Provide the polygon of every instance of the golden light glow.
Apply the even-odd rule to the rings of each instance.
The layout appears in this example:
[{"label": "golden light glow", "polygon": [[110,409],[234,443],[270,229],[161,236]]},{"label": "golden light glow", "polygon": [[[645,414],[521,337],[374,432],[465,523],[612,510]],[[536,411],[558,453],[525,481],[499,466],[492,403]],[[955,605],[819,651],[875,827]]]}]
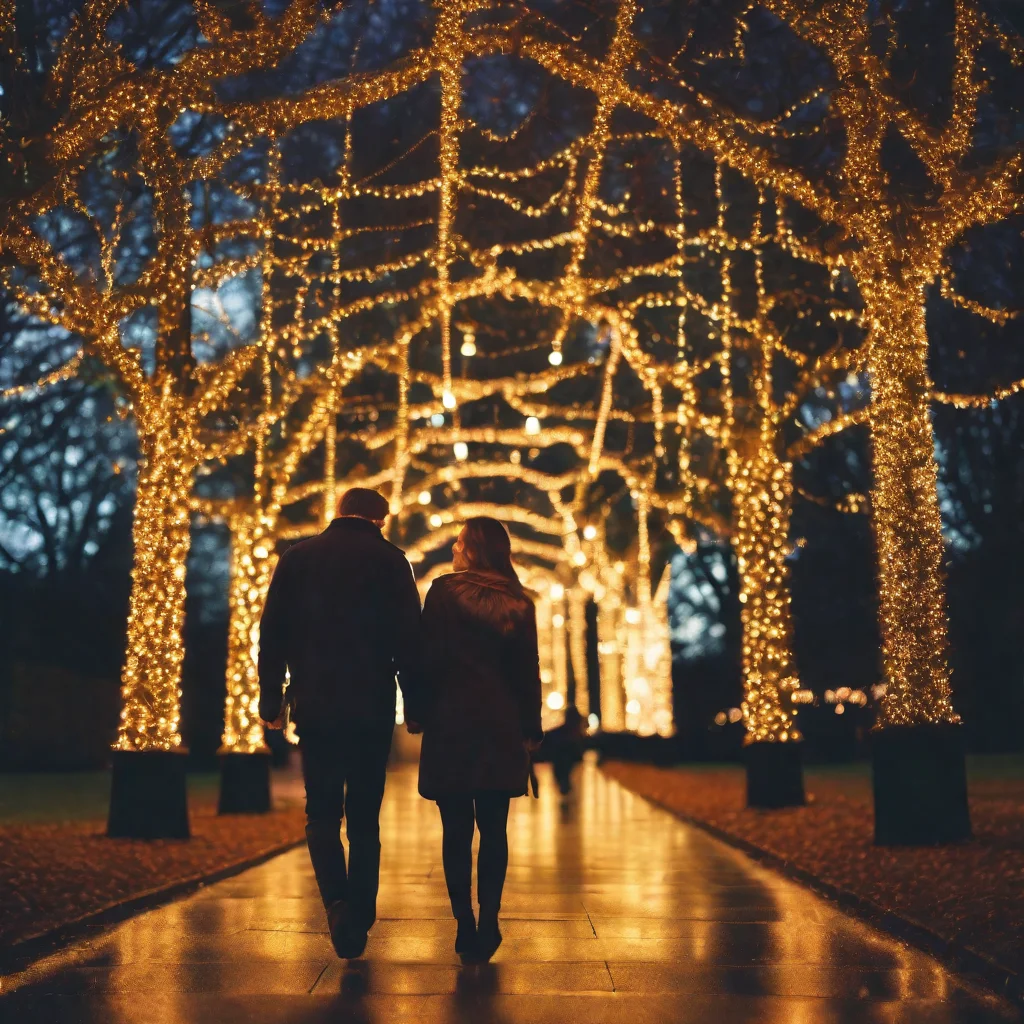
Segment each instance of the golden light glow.
[{"label": "golden light glow", "polygon": [[[983,173],[965,172],[980,91],[978,50],[988,43],[1022,61],[1021,47],[967,3],[957,3],[952,115],[939,134],[901,103],[855,6],[768,0],[765,6],[827,59],[838,78],[828,102],[847,135],[835,184],[814,182],[775,154],[786,116],[764,123],[741,119],[689,84],[686,105],[663,98],[676,88],[634,35],[635,0],[620,0],[608,50],[602,59],[465,0],[438,0],[434,39],[383,70],[359,73],[293,97],[222,103],[208,83],[277,66],[328,17],[314,0],[294,0],[276,21],[254,7],[251,27],[237,29],[213,5],[195,5],[205,43],[168,68],[138,70],[104,30],[115,5],[88,0],[51,73],[69,103],[50,135],[60,180],[10,204],[0,235],[0,284],[28,313],[84,339],[71,361],[1,396],[12,400],[69,377],[95,359],[108,366],[136,419],[141,455],[119,748],[177,748],[189,513],[222,517],[234,534],[224,748],[262,750],[262,733],[254,714],[257,625],[278,542],[305,535],[329,523],[339,491],[356,483],[388,489],[393,531],[427,582],[439,569],[435,557],[469,514],[499,514],[513,525],[516,560],[541,586],[546,694],[565,697],[571,664],[579,708],[587,715],[585,600],[597,601],[603,727],[671,735],[671,659],[665,610],[666,577],[652,581],[651,524],[657,514],[684,541],[689,520],[729,535],[740,570],[747,740],[781,742],[798,739],[787,562],[795,460],[837,431],[867,421],[873,444],[872,522],[876,536],[885,683],[883,725],[957,721],[950,695],[942,548],[930,408],[933,399],[971,408],[1017,392],[1019,380],[983,397],[939,392],[928,376],[924,301],[930,285],[969,313],[1003,324],[1009,315],[957,295],[947,252],[968,227],[1002,219],[1018,206],[1019,152]],[[464,112],[465,62],[499,53],[516,55],[596,98],[589,130],[526,166],[506,157],[470,166],[467,130],[489,137]],[[144,190],[155,211],[156,251],[137,282],[118,283],[118,253],[133,212],[120,203],[100,238],[98,274],[78,275],[38,229],[41,214],[89,206],[85,182],[118,132],[138,139],[140,161],[117,182]],[[354,115],[432,80],[438,85],[436,174],[398,184],[352,174]],[[837,344],[813,359],[778,335],[763,266],[770,251],[853,279],[862,308],[834,303],[834,324],[858,323],[867,337],[859,350]],[[263,277],[258,338],[236,341],[218,362],[199,364],[190,318],[195,289],[216,289],[251,272]],[[628,193],[614,200],[603,190],[610,154],[626,139],[663,146],[670,216],[660,223]],[[331,182],[283,180],[279,142],[304,124],[334,121],[344,126],[343,154]],[[894,211],[880,149],[889,130],[902,134],[942,192],[935,204]],[[787,432],[810,390],[864,370],[871,379],[871,407],[847,412],[793,439]],[[606,471],[615,474],[635,500],[636,544],[625,557],[608,553],[603,522],[588,509],[588,489]],[[533,344],[500,352],[474,311],[488,304],[549,312],[549,326]],[[714,158],[715,222],[688,226],[683,147],[697,147]],[[256,460],[251,494],[220,503],[196,498],[195,472],[245,455]],[[194,227],[190,186],[218,181],[254,211],[230,222]],[[170,142],[171,120],[187,113],[222,118],[226,131],[200,156],[186,156]],[[496,241],[474,242],[459,213],[469,201],[490,203],[526,226]],[[743,230],[728,217],[728,175],[739,176],[759,194],[756,218]],[[493,478],[536,496],[536,508],[466,498],[470,486]],[[343,258],[353,240],[384,229],[408,244],[363,262]],[[129,317],[150,312],[158,324],[151,367],[124,331]],[[790,226],[796,210],[810,211],[841,240],[827,249]],[[466,410],[490,398],[512,409],[520,425],[481,426]],[[253,182],[230,180],[231,160],[266,143],[266,162]],[[643,316],[661,308],[673,311],[668,356]],[[373,228],[346,220],[357,199],[391,211]],[[685,267],[697,261],[716,270],[716,295],[694,288]],[[547,365],[528,373],[510,366],[538,346]],[[633,255],[630,246],[655,237],[668,245],[657,257]],[[539,253],[559,268],[533,279],[523,267]],[[540,457],[560,445],[567,469],[542,471]],[[781,398],[776,363],[792,365],[796,381]],[[699,463],[704,441],[721,453],[719,473]],[[617,247],[614,267],[591,257],[609,239]],[[587,328],[595,356],[578,352],[574,332]],[[626,403],[617,389],[628,376],[643,396]],[[4,46],[12,52],[10,2],[3,2]],[[433,214],[406,214],[412,200],[434,203]],[[628,132],[616,127],[616,111],[638,115]],[[748,27],[741,16],[734,25],[737,54]],[[236,254],[202,261],[230,241]],[[452,324],[463,340],[453,365]]]}]

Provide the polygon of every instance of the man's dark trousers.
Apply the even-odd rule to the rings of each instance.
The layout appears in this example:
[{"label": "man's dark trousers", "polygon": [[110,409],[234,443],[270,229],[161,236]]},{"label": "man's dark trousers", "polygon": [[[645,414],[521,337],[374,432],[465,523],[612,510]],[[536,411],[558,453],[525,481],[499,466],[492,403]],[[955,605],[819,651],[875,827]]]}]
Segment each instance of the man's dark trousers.
[{"label": "man's dark trousers", "polygon": [[[324,905],[328,907],[340,900],[348,904],[348,918],[354,928],[367,932],[375,921],[380,859],[379,814],[385,787],[386,769],[393,733],[392,722],[371,724],[353,724],[328,730],[301,729],[300,746],[306,794],[306,834],[311,861]],[[349,844],[349,863],[347,868],[339,831],[344,816]]]}]

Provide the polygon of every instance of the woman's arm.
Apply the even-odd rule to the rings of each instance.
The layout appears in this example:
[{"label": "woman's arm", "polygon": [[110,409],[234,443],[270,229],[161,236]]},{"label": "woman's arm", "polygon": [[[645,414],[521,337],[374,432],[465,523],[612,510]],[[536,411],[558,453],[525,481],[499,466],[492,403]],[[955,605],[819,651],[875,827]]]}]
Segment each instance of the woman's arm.
[{"label": "woman's arm", "polygon": [[535,608],[532,608],[515,635],[519,656],[517,660],[519,668],[516,681],[516,686],[520,709],[520,723],[524,739],[539,742],[543,735],[541,720],[542,693],[539,664],[538,640]]},{"label": "woman's arm", "polygon": [[415,682],[407,689],[403,687],[406,720],[420,726],[425,723],[436,700],[438,671],[443,653],[445,633],[445,621],[443,588],[435,584],[428,590],[419,624],[420,637],[418,663],[412,672]]}]

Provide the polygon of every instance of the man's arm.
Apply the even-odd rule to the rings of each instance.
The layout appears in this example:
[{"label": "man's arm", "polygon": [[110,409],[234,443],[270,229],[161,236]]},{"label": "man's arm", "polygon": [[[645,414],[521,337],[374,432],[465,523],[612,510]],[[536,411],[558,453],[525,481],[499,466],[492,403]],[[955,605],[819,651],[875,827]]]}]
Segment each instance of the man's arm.
[{"label": "man's arm", "polygon": [[422,663],[421,610],[419,595],[412,569],[407,560],[403,556],[400,564],[396,565],[395,575],[394,614],[394,659],[405,708],[406,719],[415,723],[421,722],[423,697]]},{"label": "man's arm", "polygon": [[273,722],[281,715],[287,664],[286,653],[286,613],[287,603],[286,584],[287,570],[286,565],[288,552],[284,553],[278,562],[270,584],[261,619],[258,664],[258,673],[260,690],[259,703],[259,715],[264,722]]}]

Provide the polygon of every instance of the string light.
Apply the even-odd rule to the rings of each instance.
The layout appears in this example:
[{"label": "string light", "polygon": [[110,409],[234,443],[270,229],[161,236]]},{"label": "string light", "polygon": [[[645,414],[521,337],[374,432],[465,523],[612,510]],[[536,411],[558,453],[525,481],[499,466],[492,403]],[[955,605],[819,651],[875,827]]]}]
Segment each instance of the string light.
[{"label": "string light", "polygon": [[[309,37],[325,16],[312,0],[292,2],[277,21],[254,9],[251,28],[237,29],[210,4],[196,6],[204,43],[167,70],[136,70],[104,31],[111,5],[88,0],[51,73],[72,111],[51,132],[61,183],[12,204],[0,245],[38,284],[3,267],[0,283],[29,314],[83,336],[84,349],[56,371],[0,395],[14,399],[77,374],[87,356],[109,366],[136,417],[141,453],[120,749],[172,749],[178,745],[181,647],[189,510],[198,507],[193,474],[202,464],[257,453],[254,493],[222,511],[234,532],[225,747],[258,750],[263,739],[254,716],[254,632],[278,541],[306,534],[330,521],[339,489],[357,482],[389,488],[394,532],[427,518],[431,540],[410,545],[410,557],[426,558],[478,503],[452,496],[463,481],[502,478],[548,494],[554,517],[494,505],[509,521],[538,534],[513,539],[518,558],[566,573],[569,615],[549,608],[551,639],[569,623],[569,656],[580,683],[582,593],[597,595],[604,726],[671,732],[671,679],[661,580],[652,590],[649,518],[653,509],[729,531],[740,568],[748,739],[780,742],[797,738],[787,568],[792,463],[835,432],[866,421],[872,433],[875,476],[870,506],[878,546],[886,725],[955,720],[949,688],[941,539],[929,403],[977,407],[1018,392],[1021,381],[977,397],[937,391],[927,374],[924,299],[929,285],[972,314],[1003,324],[1014,314],[959,297],[946,262],[948,248],[969,226],[996,221],[1016,208],[1019,153],[985,174],[961,174],[981,87],[975,56],[988,41],[1021,60],[1020,47],[979,11],[957,4],[953,115],[939,136],[899,102],[857,16],[840,10],[821,17],[800,0],[768,0],[767,7],[831,60],[839,85],[827,95],[820,87],[767,123],[737,119],[683,81],[692,104],[664,100],[659,67],[643,53],[633,33],[635,0],[621,1],[605,58],[500,22],[466,25],[474,5],[438,1],[434,40],[392,67],[352,76],[292,99],[224,103],[209,92],[209,81],[272,68]],[[497,52],[515,53],[597,98],[591,130],[527,166],[463,163],[465,60]],[[135,133],[159,228],[154,259],[130,287],[117,286],[117,254],[129,212],[118,202],[110,234],[100,240],[100,281],[77,275],[33,226],[63,205],[87,208],[84,182],[102,143],[119,132]],[[777,336],[761,264],[769,248],[853,277],[864,309],[832,309],[833,325],[862,324],[868,336],[862,351],[837,347],[815,360]],[[434,78],[440,82],[437,175],[415,182],[356,181],[352,174],[352,115]],[[211,288],[258,269],[264,281],[259,337],[213,365],[197,365],[187,321],[194,287]],[[662,142],[672,169],[673,217],[665,225],[601,190],[611,148],[624,139]],[[530,347],[478,352],[472,302],[525,303],[551,311],[555,326],[534,344],[550,350],[542,373],[488,374],[492,356],[510,365]],[[848,134],[837,188],[824,188],[781,162],[772,144],[794,134],[795,112],[826,94]],[[576,535],[589,481],[613,470],[636,495],[639,551],[621,572],[607,554],[603,529],[590,522]],[[259,139],[272,142],[258,182],[232,183],[256,212],[199,232],[192,227],[186,184],[214,180]],[[336,119],[345,124],[344,153],[333,183],[281,181],[278,141],[303,124]],[[944,192],[937,206],[911,210],[897,230],[880,162],[881,141],[891,127],[902,133]],[[786,432],[809,390],[840,375],[865,371],[871,376],[871,407],[846,411],[794,440]],[[715,224],[686,231],[682,147],[691,143],[714,155]],[[779,197],[770,239],[761,222],[737,237],[726,216],[727,170]],[[499,204],[533,227],[479,247],[456,228],[467,196]],[[185,111],[224,119],[225,131],[208,153],[189,159],[168,144],[169,119]],[[383,261],[351,266],[340,257],[349,241],[426,230],[433,237]],[[341,212],[360,198],[399,208],[411,199],[436,202],[436,214],[372,226],[345,222]],[[123,341],[120,324],[147,307],[158,315],[155,373]],[[785,212],[793,202],[812,211],[849,243],[826,253],[793,231]],[[462,409],[492,397],[522,416],[522,426],[462,427]],[[674,355],[655,359],[644,312],[675,309]],[[597,326],[600,359],[574,362],[564,341],[581,321]],[[716,265],[722,286],[712,299],[688,285],[683,268],[693,259]],[[536,470],[532,453],[565,444],[577,463],[561,475]],[[398,381],[393,392],[349,398],[344,392],[365,370]],[[235,414],[251,373],[261,375],[262,394],[230,429],[212,429],[210,420]],[[725,472],[713,480],[699,476],[697,453],[706,439],[724,453]],[[625,452],[605,450],[610,422],[653,439]],[[244,253],[196,269],[200,246],[250,242]],[[754,257],[757,313],[739,313],[742,269]],[[565,262],[549,281],[529,278],[525,259],[556,254]],[[772,369],[776,356],[798,367],[796,384],[779,400]],[[565,637],[546,656],[554,693],[564,690]],[[621,408],[615,387],[627,371],[641,384],[643,403]],[[440,335],[440,361],[420,365],[412,353],[432,329]],[[660,237],[671,247],[655,259],[628,256],[627,244]],[[355,346],[340,325],[364,316],[375,327],[371,342]],[[590,267],[595,244],[611,239],[618,248],[615,267]],[[462,335],[463,377],[453,373],[451,346],[454,312]],[[555,401],[558,387],[587,381],[591,399]],[[654,467],[672,460],[680,485],[661,492]],[[617,109],[647,118],[645,130],[614,127]],[[294,482],[302,460],[320,452],[316,479]],[[754,408],[742,408],[740,375],[750,365]],[[724,487],[733,509],[729,523],[714,513],[715,497]],[[272,280],[291,282],[291,304],[271,298]],[[10,3],[3,3],[4,47],[12,52]],[[399,325],[389,337],[372,318],[386,311]],[[330,361],[306,378],[324,337]],[[698,354],[699,324],[719,349]],[[320,505],[306,520],[293,508],[309,498]],[[734,24],[734,50],[742,53],[746,22]],[[123,70],[108,88],[111,62]]]}]

